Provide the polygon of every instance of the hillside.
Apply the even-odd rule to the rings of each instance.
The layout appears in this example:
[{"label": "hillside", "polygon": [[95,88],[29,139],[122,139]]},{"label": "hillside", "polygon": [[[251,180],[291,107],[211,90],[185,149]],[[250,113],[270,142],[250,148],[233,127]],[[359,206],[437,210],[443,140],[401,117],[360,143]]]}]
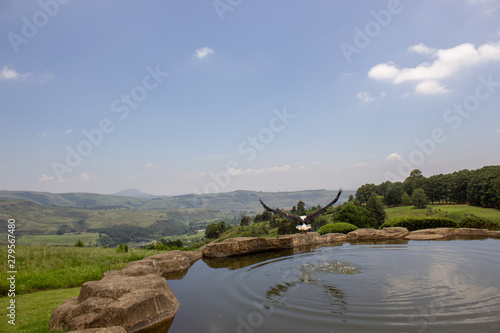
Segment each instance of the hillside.
[{"label": "hillside", "polygon": [[[196,195],[192,194],[167,197],[155,197],[151,198],[127,196],[121,194],[107,195],[92,193],[65,193],[59,194],[44,192],[22,191],[0,191],[0,202],[5,200],[28,201],[42,205],[72,207],[99,208],[125,208],[147,210],[165,210],[191,208],[199,209],[242,210],[263,211],[258,199],[260,198],[273,207],[291,207],[301,200],[308,206],[325,205],[336,195],[337,190],[307,190],[309,191],[279,192],[235,191],[233,192]],[[346,201],[349,195],[355,191],[344,191],[338,203]],[[117,193],[127,193],[135,195],[143,193],[137,190],[126,190]]]}]

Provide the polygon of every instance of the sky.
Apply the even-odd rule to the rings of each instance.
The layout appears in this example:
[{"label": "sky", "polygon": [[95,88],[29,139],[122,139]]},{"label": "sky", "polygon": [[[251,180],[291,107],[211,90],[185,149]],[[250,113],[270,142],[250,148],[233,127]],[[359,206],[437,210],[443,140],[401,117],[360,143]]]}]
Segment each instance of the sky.
[{"label": "sky", "polygon": [[500,2],[496,0],[410,0],[356,1],[256,0],[116,1],[41,0],[37,1],[2,1],[0,5],[0,190],[112,193],[132,187],[154,195],[225,192],[237,190],[290,191],[309,189],[355,189],[363,184],[405,180],[412,169],[420,169],[425,176],[500,164]]}]

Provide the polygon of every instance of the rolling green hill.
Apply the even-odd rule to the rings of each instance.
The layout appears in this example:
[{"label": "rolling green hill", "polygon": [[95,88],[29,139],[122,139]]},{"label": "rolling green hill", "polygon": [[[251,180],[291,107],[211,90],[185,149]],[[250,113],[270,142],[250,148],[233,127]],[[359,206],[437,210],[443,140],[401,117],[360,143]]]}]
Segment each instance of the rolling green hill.
[{"label": "rolling green hill", "polygon": [[[189,208],[204,209],[233,210],[250,210],[261,211],[260,198],[273,207],[291,207],[301,200],[308,206],[325,205],[335,197],[337,191],[329,190],[307,190],[309,191],[278,192],[236,191],[232,192],[196,195],[192,194],[166,197],[141,198],[118,195],[107,195],[92,193],[65,193],[59,194],[44,192],[22,191],[0,191],[0,202],[7,200],[26,201],[37,203],[41,205],[71,207],[102,208],[114,208],[123,207],[132,209],[151,210],[164,210]],[[349,195],[355,191],[344,191],[338,203],[346,201]]]},{"label": "rolling green hill", "polygon": [[[252,215],[263,211],[259,198],[265,201],[269,206],[289,209],[300,200],[304,201],[308,207],[328,204],[335,196],[338,191],[315,190],[311,191],[285,192],[274,193],[270,192],[240,191],[201,195],[184,195],[168,197],[141,198],[116,195],[107,195],[88,193],[68,193],[58,194],[43,192],[17,191],[0,191],[0,230],[7,230],[7,219],[16,219],[16,231],[21,237],[43,235],[51,235],[50,244],[58,243],[57,233],[65,233],[73,228],[76,222],[83,220],[89,232],[111,232],[109,228],[121,226],[114,229],[129,230],[129,234],[146,231],[136,228],[148,228],[154,232],[169,236],[160,232],[184,225],[189,226],[191,230],[203,229],[207,224],[224,220],[228,223],[238,223],[243,215]],[[338,203],[346,201],[351,191],[344,191]],[[29,237],[24,240],[29,243]],[[38,237],[37,242],[43,242]]]}]

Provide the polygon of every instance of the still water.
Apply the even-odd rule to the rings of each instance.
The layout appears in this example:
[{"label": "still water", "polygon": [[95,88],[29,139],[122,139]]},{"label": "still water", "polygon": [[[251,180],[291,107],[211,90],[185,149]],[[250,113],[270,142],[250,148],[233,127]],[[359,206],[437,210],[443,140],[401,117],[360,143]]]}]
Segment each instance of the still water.
[{"label": "still water", "polygon": [[169,328],[164,327],[161,331],[170,333],[187,332],[211,333],[226,332],[308,332],[312,333],[323,332],[454,332],[500,332],[500,240],[487,239],[483,240],[415,241],[387,244],[380,243],[350,244],[328,247],[263,253],[224,259],[198,260],[181,280],[167,280],[181,305],[179,311]]}]

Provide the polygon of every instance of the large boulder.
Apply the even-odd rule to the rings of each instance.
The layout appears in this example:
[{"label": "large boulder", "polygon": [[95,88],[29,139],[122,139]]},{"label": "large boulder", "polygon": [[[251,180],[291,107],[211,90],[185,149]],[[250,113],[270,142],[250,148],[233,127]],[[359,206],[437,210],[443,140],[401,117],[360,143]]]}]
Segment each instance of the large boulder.
[{"label": "large boulder", "polygon": [[254,237],[238,237],[236,238],[227,239],[219,243],[214,243],[206,245],[203,250],[203,256],[213,258],[222,257],[235,256],[258,252],[291,248],[294,244],[287,238],[268,238],[270,239]]},{"label": "large boulder", "polygon": [[347,240],[383,240],[388,239],[386,240],[398,239],[402,238],[408,235],[409,231],[405,228],[399,227],[391,227],[389,228],[385,228],[381,230],[366,228],[361,228],[351,232],[347,234]]},{"label": "large boulder", "polygon": [[450,228],[437,228],[433,229],[425,229],[413,231],[407,236],[404,238],[411,240],[434,240],[439,239],[452,238],[454,235],[454,229]]},{"label": "large boulder", "polygon": [[169,287],[166,280],[158,275],[151,274],[142,276],[132,276],[116,275],[106,276],[101,280],[84,283],[78,297],[69,299],[54,311],[50,323],[50,330],[75,330],[113,326],[122,326],[129,332],[135,332],[141,329],[159,324],[172,319],[177,311],[179,304]]},{"label": "large boulder", "polygon": [[87,282],[83,284],[78,297],[73,297],[65,301],[53,312],[50,323],[50,330],[83,330],[93,328],[109,328],[109,332],[113,332],[110,327],[118,326],[124,328],[128,332],[135,332],[159,325],[173,319],[179,307],[179,303],[166,281],[165,276],[181,271],[186,271],[192,263],[201,257],[201,252],[191,252],[173,251],[148,257],[131,263],[121,270],[107,272],[101,280]]},{"label": "large boulder", "polygon": [[454,230],[454,236],[459,237],[487,237],[488,233],[488,229],[465,228],[458,228]]}]

